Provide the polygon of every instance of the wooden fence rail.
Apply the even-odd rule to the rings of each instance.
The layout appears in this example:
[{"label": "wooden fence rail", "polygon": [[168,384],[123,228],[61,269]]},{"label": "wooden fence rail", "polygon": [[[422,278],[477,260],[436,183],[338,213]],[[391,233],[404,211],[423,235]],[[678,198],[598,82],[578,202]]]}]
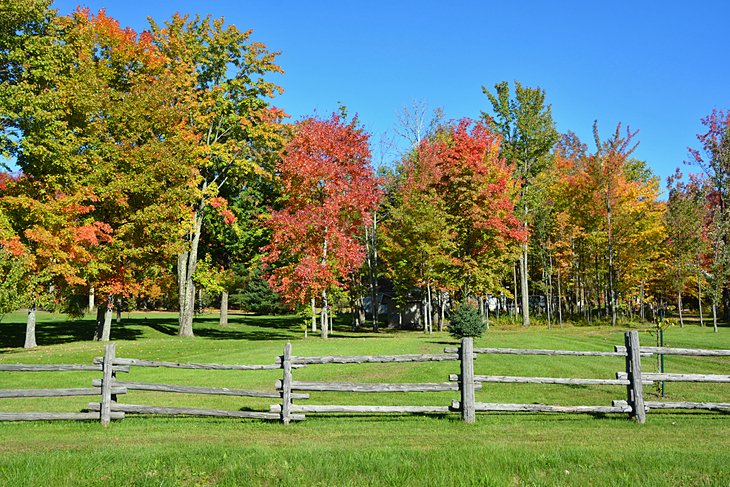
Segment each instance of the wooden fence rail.
[{"label": "wooden fence rail", "polygon": [[[106,426],[113,419],[122,419],[128,414],[185,415],[276,420],[285,423],[304,420],[307,413],[376,414],[445,414],[458,411],[465,422],[475,422],[477,412],[517,412],[550,413],[625,414],[641,423],[645,422],[647,411],[654,409],[689,409],[730,410],[730,402],[673,402],[645,401],[643,387],[661,381],[714,383],[730,383],[730,375],[718,374],[656,373],[642,371],[641,358],[658,354],[671,355],[728,357],[730,350],[714,350],[640,346],[637,331],[631,331],[624,334],[624,345],[615,347],[614,352],[507,348],[474,348],[472,338],[463,338],[460,347],[446,347],[443,354],[293,356],[291,343],[286,343],[282,356],[276,357],[273,364],[255,365],[181,363],[117,357],[114,343],[105,346],[104,356],[95,358],[92,365],[70,364],[0,364],[0,371],[17,372],[89,371],[102,373],[101,379],[93,379],[90,388],[0,389],[0,399],[43,397],[100,396],[100,400],[88,404],[87,412],[14,412],[0,413],[0,421],[45,420],[99,420]],[[475,360],[481,354],[569,357],[623,357],[625,369],[615,374],[615,378],[587,378],[504,375],[481,375],[475,373]],[[294,380],[295,370],[314,365],[409,363],[459,361],[458,373],[448,374],[448,382],[390,383],[319,381]],[[483,385],[498,383],[551,385],[562,386],[618,386],[626,388],[625,399],[615,400],[609,405],[572,405],[493,403],[476,401],[475,392],[483,389]],[[170,368],[177,369],[247,371],[282,370],[282,379],[277,380],[272,391],[117,380],[117,373],[128,373],[134,367]],[[131,391],[148,391],[178,394],[212,395],[280,399],[281,403],[270,405],[267,411],[211,409],[196,407],[175,407],[119,403],[116,396],[128,395]],[[351,405],[301,404],[297,401],[310,399],[309,392],[369,393],[414,393],[457,392],[460,397],[442,405]]]},{"label": "wooden fence rail", "polygon": [[0,371],[13,372],[47,372],[70,371],[88,371],[101,372],[104,378],[94,380],[94,385],[100,387],[82,388],[13,389],[0,389],[0,398],[61,397],[94,396],[100,396],[100,401],[92,403],[94,408],[89,408],[90,412],[6,412],[0,413],[0,421],[77,420],[99,420],[104,426],[108,425],[111,419],[124,419],[124,412],[110,410],[110,405],[117,395],[127,394],[127,387],[113,383],[117,372],[128,372],[129,368],[125,366],[112,365],[112,361],[115,354],[115,345],[112,343],[105,346],[105,353],[100,363],[94,365],[72,364],[0,364]]},{"label": "wooden fence rail", "polygon": [[[173,407],[152,405],[126,404],[111,402],[108,409],[112,412],[141,414],[202,416],[276,420],[283,419],[282,415],[266,411],[231,410],[191,407]],[[281,398],[283,393],[275,391],[250,390],[221,387],[211,387],[144,382],[118,381],[114,378],[108,383],[112,386],[123,388],[128,391],[149,391],[167,393],[265,398]],[[202,363],[185,363],[147,360],[133,358],[111,357],[111,364],[128,368],[140,367],[145,368],[165,368],[216,371],[224,370],[231,371],[253,371],[282,369],[281,357],[277,358],[278,363],[273,364],[253,365]],[[308,394],[289,393],[289,402],[294,399],[299,400],[310,398]],[[302,421],[305,417],[301,414],[287,415],[288,421]],[[91,385],[104,388],[105,380],[94,380]],[[95,357],[94,364],[103,363],[108,357]],[[95,411],[102,407],[90,402],[89,409]],[[304,364],[290,365],[290,368],[303,368]]]}]

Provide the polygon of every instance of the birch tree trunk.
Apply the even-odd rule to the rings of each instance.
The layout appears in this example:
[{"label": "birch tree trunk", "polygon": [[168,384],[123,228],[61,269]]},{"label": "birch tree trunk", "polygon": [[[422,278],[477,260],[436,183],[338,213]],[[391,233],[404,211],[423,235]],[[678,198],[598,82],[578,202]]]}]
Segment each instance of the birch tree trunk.
[{"label": "birch tree trunk", "polygon": [[443,292],[439,292],[439,308],[438,331],[442,333],[444,329],[445,313],[446,300]]},{"label": "birch tree trunk", "polygon": [[[328,339],[328,330],[327,307],[328,307],[327,294],[325,288],[322,291],[322,299],[321,322],[321,339]],[[321,262],[322,266],[326,266],[328,249],[327,228],[324,229],[323,250],[323,256]]]},{"label": "birch tree trunk", "polygon": [[327,306],[328,308],[327,295],[326,290],[322,290],[322,304],[320,329],[321,333],[321,339],[328,339],[328,318],[327,311],[328,313]]},{"label": "birch tree trunk", "polygon": [[515,321],[516,319],[518,307],[518,301],[517,278],[517,263],[513,267],[513,287],[514,291],[513,300],[513,312],[512,316]]},{"label": "birch tree trunk", "polygon": [[93,286],[92,286],[89,291],[88,300],[88,308],[90,313],[94,312],[95,310],[95,290]]},{"label": "birch tree trunk", "polygon": [[427,285],[427,295],[428,303],[427,301],[428,321],[428,330],[430,334],[433,333],[433,313],[432,296],[432,292],[430,282]]},{"label": "birch tree trunk", "polygon": [[24,349],[31,349],[37,347],[36,338],[36,305],[34,302],[28,310],[26,326]]},{"label": "birch tree trunk", "polygon": [[557,276],[557,281],[558,303],[558,313],[559,327],[562,328],[563,324],[563,317],[561,299],[561,276],[560,267],[558,267]]},{"label": "birch tree trunk", "polygon": [[644,292],[644,280],[642,279],[640,286],[640,317],[643,321],[645,318],[645,313]]},{"label": "birch tree trunk", "polygon": [[311,312],[312,316],[311,327],[313,333],[317,332],[316,331],[317,318],[316,315],[316,301],[315,297],[311,297]]},{"label": "birch tree trunk", "polygon": [[699,260],[699,255],[698,258],[698,270],[697,274],[698,294],[698,303],[699,315],[701,327],[704,327],[703,313],[702,306],[702,297],[701,274],[701,270]]},{"label": "birch tree trunk", "polygon": [[228,306],[229,294],[227,290],[223,290],[221,294],[220,313],[219,321],[219,325],[224,327],[228,325]]},{"label": "birch tree trunk", "polygon": [[525,328],[530,326],[529,291],[528,282],[528,253],[527,244],[522,244],[522,251],[520,255],[520,276],[522,299],[522,324]]}]

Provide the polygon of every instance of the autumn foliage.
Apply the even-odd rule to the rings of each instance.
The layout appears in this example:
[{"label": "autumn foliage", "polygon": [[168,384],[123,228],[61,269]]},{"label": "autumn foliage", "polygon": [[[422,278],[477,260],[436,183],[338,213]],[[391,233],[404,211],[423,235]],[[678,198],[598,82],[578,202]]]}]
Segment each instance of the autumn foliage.
[{"label": "autumn foliage", "polygon": [[271,243],[266,246],[265,262],[270,265],[269,281],[273,288],[290,302],[303,303],[329,289],[342,285],[344,279],[361,265],[365,256],[363,245],[358,239],[364,224],[369,222],[371,212],[378,202],[380,195],[370,164],[368,137],[355,119],[348,122],[335,114],[328,119],[306,119],[297,124],[293,138],[285,147],[283,156],[276,167],[281,182],[284,199],[283,208],[273,212],[266,224],[272,231]]}]

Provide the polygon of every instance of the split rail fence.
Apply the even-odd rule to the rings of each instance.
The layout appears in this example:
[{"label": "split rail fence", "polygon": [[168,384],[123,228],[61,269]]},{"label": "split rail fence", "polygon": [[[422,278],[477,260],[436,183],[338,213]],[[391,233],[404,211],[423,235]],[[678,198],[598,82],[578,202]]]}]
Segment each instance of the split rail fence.
[{"label": "split rail fence", "polygon": [[[278,420],[286,424],[305,419],[305,414],[329,413],[364,414],[393,413],[407,414],[438,413],[460,413],[465,422],[473,422],[480,411],[625,414],[641,423],[645,422],[647,411],[654,409],[691,409],[730,410],[730,403],[708,402],[673,402],[645,401],[643,387],[659,381],[721,383],[730,383],[730,375],[652,373],[642,371],[640,358],[659,354],[694,356],[730,356],[730,350],[711,350],[640,346],[637,331],[631,331],[624,334],[624,346],[618,346],[612,351],[585,351],[499,348],[474,348],[472,338],[462,338],[461,347],[446,348],[442,354],[414,354],[358,356],[294,356],[290,342],[286,344],[282,356],[276,358],[275,363],[262,365],[242,365],[179,363],[116,357],[115,344],[106,345],[104,356],[94,359],[93,364],[40,365],[0,364],[0,371],[34,372],[65,371],[101,371],[102,379],[93,379],[91,388],[21,389],[0,389],[0,398],[88,396],[100,396],[99,401],[89,403],[87,412],[0,412],[0,420],[98,420],[106,426],[112,419],[122,419],[127,414],[184,415]],[[475,360],[481,354],[502,354],[528,356],[577,357],[623,357],[624,370],[615,374],[615,378],[577,378],[489,375],[477,375],[474,368]],[[420,383],[396,383],[301,381],[294,379],[294,370],[311,366],[354,364],[445,362],[459,362],[460,374],[450,374],[447,381]],[[476,402],[474,393],[486,383],[503,383],[602,386],[615,386],[625,389],[625,399],[615,400],[609,405],[569,405],[498,403]],[[118,380],[117,373],[128,373],[135,367],[149,367],[177,369],[255,371],[281,369],[284,377],[276,382],[274,391],[251,390]],[[163,393],[216,395],[279,399],[267,410],[235,410],[129,404],[117,401],[120,395],[128,396],[131,391],[152,391]],[[300,404],[310,398],[309,392],[370,393],[458,392],[459,398],[446,405],[356,405]]]}]

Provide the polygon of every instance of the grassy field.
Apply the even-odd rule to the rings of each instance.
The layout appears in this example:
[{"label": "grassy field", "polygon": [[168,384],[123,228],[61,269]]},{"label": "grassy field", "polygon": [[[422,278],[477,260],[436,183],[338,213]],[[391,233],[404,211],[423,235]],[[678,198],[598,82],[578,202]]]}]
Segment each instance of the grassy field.
[{"label": "grassy field", "polygon": [[[309,415],[305,422],[289,425],[232,419],[129,417],[105,429],[95,422],[0,423],[0,485],[8,485],[476,485],[730,485],[730,415],[721,413],[651,411],[645,425],[634,424],[623,415],[478,414],[476,425],[463,425],[458,415],[378,416]],[[176,338],[176,315],[162,313],[130,314],[111,330],[118,356],[171,361],[270,364],[290,340],[294,355],[436,353],[457,342],[446,334],[411,332],[351,333],[343,320],[329,341],[304,336],[300,318],[233,316],[227,328],[218,327],[216,314],[196,318],[196,339]],[[6,316],[0,326],[0,363],[87,363],[102,353],[103,345],[88,341],[95,329],[91,320],[72,320],[41,314],[38,330],[39,349],[22,351],[23,315]],[[523,328],[502,325],[491,328],[475,346],[608,350],[623,343],[622,330],[606,327]],[[624,367],[622,358],[480,356],[475,365],[476,374],[534,375],[564,377],[610,377]],[[456,362],[413,364],[317,365],[294,371],[295,380],[328,380],[368,382],[442,382],[459,369]],[[626,395],[623,387],[542,386],[518,384],[487,384],[477,395],[477,401],[605,405]],[[281,371],[236,372],[133,368],[122,380],[273,390]],[[275,400],[134,392],[118,399],[126,403],[264,410]],[[363,394],[312,393],[309,403],[446,405],[459,393]],[[1,388],[88,387],[98,373],[5,373],[0,373]],[[730,328],[723,327],[716,335],[708,327],[671,327],[664,336],[668,346],[730,348]],[[720,385],[667,383],[665,400],[729,401],[730,388]],[[80,411],[91,398],[0,400],[0,411]],[[729,359],[666,357],[667,372],[730,373]],[[656,337],[641,329],[641,344],[653,346]],[[644,358],[644,370],[656,370],[656,358]],[[655,387],[646,391],[652,400],[659,395]]]}]

